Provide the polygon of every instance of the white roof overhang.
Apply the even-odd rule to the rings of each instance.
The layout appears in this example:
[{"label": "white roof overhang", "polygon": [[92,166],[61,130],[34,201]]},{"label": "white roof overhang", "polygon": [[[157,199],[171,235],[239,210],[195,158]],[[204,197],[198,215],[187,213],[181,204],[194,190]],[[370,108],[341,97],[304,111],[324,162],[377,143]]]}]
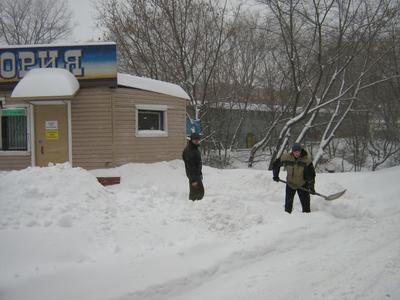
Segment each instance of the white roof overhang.
[{"label": "white roof overhang", "polygon": [[72,98],[78,91],[80,86],[78,81],[74,75],[65,69],[53,68],[37,68],[29,71],[18,83],[15,87],[11,95],[11,98]]},{"label": "white roof overhang", "polygon": [[135,76],[127,74],[117,73],[117,82],[118,86],[133,88],[164,94],[188,100],[190,99],[189,95],[178,85],[167,82],[152,79],[148,78]]}]

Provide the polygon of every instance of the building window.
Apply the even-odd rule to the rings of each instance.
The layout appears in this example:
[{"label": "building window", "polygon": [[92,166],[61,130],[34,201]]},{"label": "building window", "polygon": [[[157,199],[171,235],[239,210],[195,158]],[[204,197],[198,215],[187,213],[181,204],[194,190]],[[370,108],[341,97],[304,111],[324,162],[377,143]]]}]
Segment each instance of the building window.
[{"label": "building window", "polygon": [[139,131],[146,130],[153,130],[164,131],[164,111],[148,110],[139,110],[138,113],[138,129]]},{"label": "building window", "polygon": [[136,105],[136,136],[141,137],[164,137],[168,136],[167,131],[167,105]]},{"label": "building window", "polygon": [[1,134],[1,141],[0,145],[1,147],[0,151],[27,151],[28,147],[27,128],[27,112],[26,108],[5,108],[0,110],[1,120],[0,124]]}]

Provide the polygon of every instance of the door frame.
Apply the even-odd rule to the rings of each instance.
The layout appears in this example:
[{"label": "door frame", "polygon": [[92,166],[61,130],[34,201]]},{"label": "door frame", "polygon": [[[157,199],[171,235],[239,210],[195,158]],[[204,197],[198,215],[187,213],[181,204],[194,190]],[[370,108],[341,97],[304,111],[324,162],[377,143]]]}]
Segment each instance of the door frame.
[{"label": "door frame", "polygon": [[35,122],[34,105],[67,105],[67,111],[68,133],[68,162],[72,165],[72,132],[71,102],[70,100],[56,100],[52,101],[30,101],[30,105],[31,121],[31,151],[31,160],[32,166],[36,166],[36,162],[35,151],[36,151],[35,144]]}]

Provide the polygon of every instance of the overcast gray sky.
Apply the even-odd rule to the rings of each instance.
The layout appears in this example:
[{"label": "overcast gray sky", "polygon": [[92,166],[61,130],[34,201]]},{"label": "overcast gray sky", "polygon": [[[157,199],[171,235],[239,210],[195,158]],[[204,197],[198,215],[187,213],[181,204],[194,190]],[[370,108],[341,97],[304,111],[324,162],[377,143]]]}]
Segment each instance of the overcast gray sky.
[{"label": "overcast gray sky", "polygon": [[[102,36],[101,31],[96,28],[95,21],[95,17],[96,13],[95,8],[95,3],[100,0],[66,0],[69,2],[69,6],[74,14],[73,19],[75,26],[72,36],[67,42],[78,42],[95,41],[99,40]],[[256,0],[231,0],[232,2],[235,1],[238,3],[245,3],[244,8],[256,10],[258,6],[255,4]]]},{"label": "overcast gray sky", "polygon": [[68,0],[69,6],[74,13],[73,20],[74,24],[76,24],[71,38],[68,42],[85,42],[91,40],[98,40],[101,36],[101,32],[96,28],[95,23],[95,9],[93,5],[94,0]]}]

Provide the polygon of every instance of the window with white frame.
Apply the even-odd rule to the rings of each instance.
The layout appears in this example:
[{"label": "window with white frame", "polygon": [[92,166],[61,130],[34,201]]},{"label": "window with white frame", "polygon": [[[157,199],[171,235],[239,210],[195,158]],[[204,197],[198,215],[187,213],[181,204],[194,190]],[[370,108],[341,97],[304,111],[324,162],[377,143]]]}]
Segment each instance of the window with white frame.
[{"label": "window with white frame", "polygon": [[27,108],[23,107],[10,107],[8,108],[0,108],[0,130],[1,134],[0,139],[0,151],[28,151],[28,129],[27,112]]},{"label": "window with white frame", "polygon": [[163,105],[136,105],[136,124],[137,132],[136,130],[138,136],[167,136],[167,106]]},{"label": "window with white frame", "polygon": [[138,113],[138,129],[139,131],[146,130],[156,130],[163,131],[164,129],[164,111],[150,110],[139,110]]}]

